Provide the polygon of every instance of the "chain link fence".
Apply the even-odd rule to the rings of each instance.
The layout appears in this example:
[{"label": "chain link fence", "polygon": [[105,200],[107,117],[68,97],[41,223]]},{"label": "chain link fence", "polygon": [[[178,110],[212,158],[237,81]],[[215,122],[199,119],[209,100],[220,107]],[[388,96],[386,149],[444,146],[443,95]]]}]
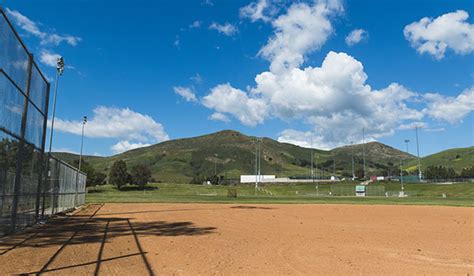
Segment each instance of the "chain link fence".
[{"label": "chain link fence", "polygon": [[85,181],[86,176],[63,162],[54,158],[50,158],[50,166],[48,166],[48,159],[44,154],[49,95],[50,85],[17,33],[0,6],[0,236],[10,233],[35,223],[43,215],[50,215],[84,203]]}]

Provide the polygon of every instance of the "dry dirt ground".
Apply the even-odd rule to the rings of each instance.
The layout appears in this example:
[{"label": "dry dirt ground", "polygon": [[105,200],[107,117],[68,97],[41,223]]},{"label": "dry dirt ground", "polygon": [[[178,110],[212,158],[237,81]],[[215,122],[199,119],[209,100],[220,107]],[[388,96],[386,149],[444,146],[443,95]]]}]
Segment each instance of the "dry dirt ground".
[{"label": "dry dirt ground", "polygon": [[197,204],[108,204],[86,206],[72,215],[56,218],[45,225],[33,227],[21,233],[0,239],[0,274],[39,273],[69,275],[75,274],[130,275],[158,274],[163,275],[217,275],[346,274],[418,274],[474,275],[474,208],[415,206],[346,205],[260,205]]}]

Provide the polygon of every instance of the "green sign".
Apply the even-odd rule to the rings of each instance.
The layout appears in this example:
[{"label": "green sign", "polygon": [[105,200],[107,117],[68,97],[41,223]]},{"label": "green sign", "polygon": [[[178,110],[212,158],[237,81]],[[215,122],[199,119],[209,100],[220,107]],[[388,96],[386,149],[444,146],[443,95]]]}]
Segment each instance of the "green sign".
[{"label": "green sign", "polygon": [[356,192],[365,192],[365,190],[366,186],[362,185],[357,185],[356,188]]}]

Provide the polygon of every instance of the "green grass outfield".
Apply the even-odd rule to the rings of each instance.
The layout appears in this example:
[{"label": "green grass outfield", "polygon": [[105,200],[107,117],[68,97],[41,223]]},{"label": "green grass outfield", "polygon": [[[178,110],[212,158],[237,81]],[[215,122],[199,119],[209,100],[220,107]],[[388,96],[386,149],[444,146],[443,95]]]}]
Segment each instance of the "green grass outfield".
[{"label": "green grass outfield", "polygon": [[[249,203],[253,204],[260,203],[299,203],[308,204],[312,203],[321,204],[389,204],[422,205],[469,206],[474,206],[474,183],[442,184],[405,184],[405,191],[409,196],[401,199],[395,195],[400,191],[400,184],[395,182],[369,184],[373,187],[383,186],[389,197],[379,196],[356,197],[352,196],[340,196],[330,195],[330,191],[351,191],[356,183],[319,184],[317,189],[315,183],[303,184],[264,184],[256,197],[254,185],[220,186],[194,185],[188,184],[149,184],[146,190],[139,190],[133,186],[127,186],[121,191],[110,185],[101,186],[94,188],[90,188],[86,198],[87,203],[171,203]],[[238,198],[227,197],[228,189],[237,189]],[[447,198],[442,198],[444,193]]]}]

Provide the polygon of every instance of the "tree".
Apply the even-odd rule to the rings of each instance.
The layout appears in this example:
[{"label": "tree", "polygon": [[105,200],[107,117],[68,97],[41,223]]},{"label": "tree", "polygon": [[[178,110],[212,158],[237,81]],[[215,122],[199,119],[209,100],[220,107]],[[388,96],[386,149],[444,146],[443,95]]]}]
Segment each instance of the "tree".
[{"label": "tree", "polygon": [[364,176],[364,170],[361,168],[359,168],[355,170],[355,174],[357,178],[363,178]]},{"label": "tree", "polygon": [[[83,159],[82,158],[81,167],[81,171],[87,175],[86,186],[89,187],[99,185],[103,185],[105,182],[106,175],[100,172],[97,172],[89,162],[87,162]],[[77,159],[72,162],[72,165],[78,168],[79,160]]]},{"label": "tree", "polygon": [[137,185],[141,188],[144,188],[147,183],[151,180],[151,172],[149,168],[147,166],[143,165],[136,165],[131,168],[131,181],[132,183]]},{"label": "tree", "polygon": [[128,176],[127,167],[126,163],[122,160],[118,160],[113,163],[109,175],[109,183],[110,183],[117,186],[120,191],[120,188],[128,183]]},{"label": "tree", "polygon": [[206,182],[206,177],[200,174],[196,174],[192,179],[190,182],[190,184],[204,184],[202,183]]},{"label": "tree", "polygon": [[426,179],[452,179],[457,177],[456,173],[453,168],[446,168],[443,166],[431,166],[427,167],[424,173]]},{"label": "tree", "polygon": [[[106,174],[105,174],[101,172],[95,172],[91,180],[91,185],[103,185],[105,184]],[[89,176],[88,179],[87,181],[89,181]]]},{"label": "tree", "polygon": [[467,168],[463,168],[460,175],[462,179],[463,178],[474,178],[474,165],[473,167]]}]

